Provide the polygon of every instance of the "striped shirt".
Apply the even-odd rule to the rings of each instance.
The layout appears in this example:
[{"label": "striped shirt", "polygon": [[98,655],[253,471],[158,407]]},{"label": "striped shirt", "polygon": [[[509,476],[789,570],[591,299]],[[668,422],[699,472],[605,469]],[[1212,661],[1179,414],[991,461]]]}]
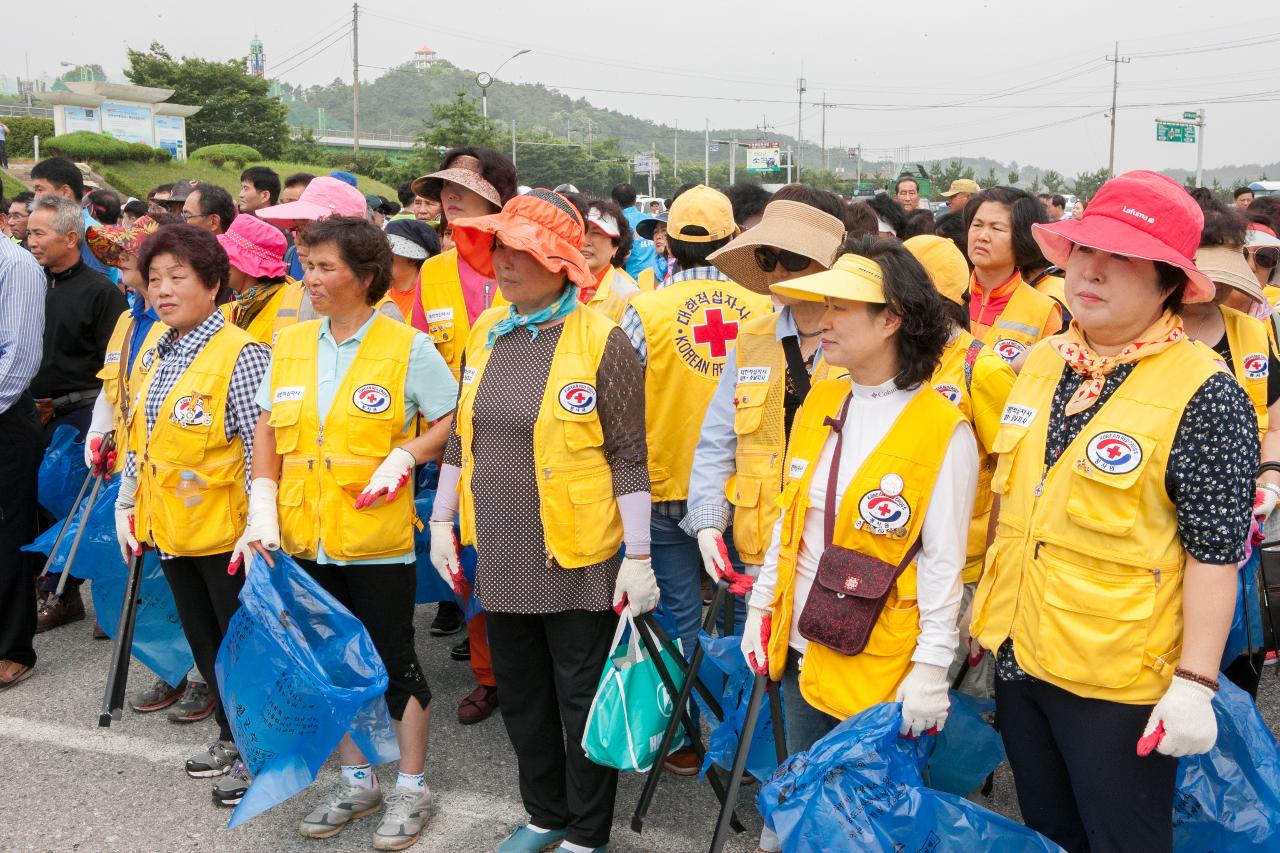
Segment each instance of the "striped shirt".
[{"label": "striped shirt", "polygon": [[7,239],[0,239],[0,413],[8,411],[26,390],[40,367],[42,356],[47,280],[44,270],[27,250]]}]

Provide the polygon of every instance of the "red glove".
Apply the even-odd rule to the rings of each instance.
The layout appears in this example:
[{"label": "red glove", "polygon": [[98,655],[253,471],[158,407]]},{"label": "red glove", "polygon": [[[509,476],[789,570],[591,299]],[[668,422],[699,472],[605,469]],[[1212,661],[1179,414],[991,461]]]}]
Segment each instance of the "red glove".
[{"label": "red glove", "polygon": [[91,472],[93,476],[108,480],[117,460],[117,450],[110,436],[93,436],[89,444],[91,464]]}]

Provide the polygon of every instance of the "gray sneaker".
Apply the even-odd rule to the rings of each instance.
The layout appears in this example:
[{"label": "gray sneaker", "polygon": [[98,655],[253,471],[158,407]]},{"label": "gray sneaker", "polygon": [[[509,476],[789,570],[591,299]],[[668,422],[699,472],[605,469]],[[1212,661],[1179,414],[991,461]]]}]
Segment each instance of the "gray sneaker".
[{"label": "gray sneaker", "polygon": [[252,781],[244,761],[237,760],[230,771],[217,782],[212,790],[212,798],[215,804],[224,807],[233,807],[239,804]]},{"label": "gray sneaker", "polygon": [[396,851],[405,849],[416,843],[433,810],[433,794],[427,791],[417,792],[398,788],[386,796],[386,810],[374,835],[373,847],[378,850]]},{"label": "gray sneaker", "polygon": [[319,839],[332,837],[342,831],[348,822],[371,814],[379,808],[383,799],[381,789],[352,786],[339,782],[335,792],[324,804],[307,815],[299,824],[299,833],[306,837]]},{"label": "gray sneaker", "polygon": [[223,775],[229,771],[239,758],[238,750],[234,742],[229,741],[215,741],[203,752],[187,760],[185,764],[186,773],[193,778],[209,778]]}]

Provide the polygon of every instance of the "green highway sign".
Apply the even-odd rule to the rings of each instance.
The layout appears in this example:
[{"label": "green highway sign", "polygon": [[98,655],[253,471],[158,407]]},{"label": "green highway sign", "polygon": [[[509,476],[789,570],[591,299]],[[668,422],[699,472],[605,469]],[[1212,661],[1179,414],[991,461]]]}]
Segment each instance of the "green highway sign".
[{"label": "green highway sign", "polygon": [[1200,117],[1198,112],[1190,111],[1192,112],[1184,112],[1182,117],[1186,120],[1196,120]]},{"label": "green highway sign", "polygon": [[1194,143],[1196,138],[1194,126],[1188,125],[1158,122],[1156,127],[1157,133],[1157,141],[1187,143]]}]

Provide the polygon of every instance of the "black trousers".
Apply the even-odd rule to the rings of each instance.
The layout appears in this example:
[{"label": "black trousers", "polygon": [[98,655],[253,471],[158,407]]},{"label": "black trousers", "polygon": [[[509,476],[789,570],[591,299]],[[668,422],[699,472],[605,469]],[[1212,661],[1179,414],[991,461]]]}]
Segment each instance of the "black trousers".
[{"label": "black trousers", "polygon": [[[83,439],[91,423],[93,404],[91,400],[89,403],[53,417],[43,428],[43,443],[46,450],[58,426],[66,424],[75,428],[79,437]],[[41,588],[44,592],[53,593],[56,589],[61,575],[51,573],[42,580]],[[41,533],[58,521],[42,508],[37,507],[42,520],[40,527]],[[83,584],[83,579],[70,574],[67,579],[66,588],[74,589]]]},{"label": "black trousers", "polygon": [[431,691],[416,654],[413,621],[416,591],[416,564],[392,563],[348,566],[322,565],[310,560],[295,558],[296,562],[326,590],[363,623],[388,673],[387,705],[391,718],[402,720],[409,697],[414,697],[425,710],[431,701]]},{"label": "black trousers", "polygon": [[243,570],[229,576],[227,570],[231,555],[227,553],[200,557],[174,557],[160,562],[173,594],[179,617],[198,669],[208,685],[215,700],[215,716],[221,740],[232,740],[232,734],[223,708],[214,670],[216,657],[230,620],[240,606],[238,595],[244,580]]},{"label": "black trousers", "polygon": [[997,680],[995,693],[1000,730],[1013,773],[1023,822],[1069,851],[1158,853],[1172,850],[1172,814],[1178,759],[1155,752],[1144,758],[1136,755],[1136,748],[1153,706],[1124,704],[1083,698],[1039,680]]},{"label": "black trousers", "polygon": [[617,784],[617,771],[590,762],[581,746],[586,720],[610,646],[618,618],[613,611],[597,612],[574,610],[557,613],[529,615],[488,612],[487,616],[490,645],[502,716],[517,757],[522,798],[534,824],[548,830],[568,829],[568,842],[591,847],[603,846],[609,841]]},{"label": "black trousers", "polygon": [[36,623],[36,600],[33,582],[33,566],[37,572],[44,559],[34,560],[19,550],[38,535],[37,508],[37,476],[43,453],[43,439],[33,399],[24,393],[7,411],[0,413],[0,516],[0,660],[11,660],[31,667],[37,662],[33,642]]}]

